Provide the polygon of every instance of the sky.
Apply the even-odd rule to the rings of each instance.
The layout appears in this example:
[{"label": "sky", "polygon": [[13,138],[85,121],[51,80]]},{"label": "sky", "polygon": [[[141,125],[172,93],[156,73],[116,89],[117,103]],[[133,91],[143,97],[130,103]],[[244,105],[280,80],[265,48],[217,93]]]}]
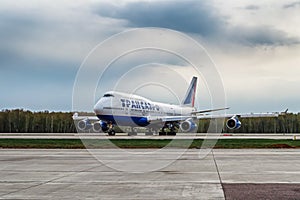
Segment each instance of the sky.
[{"label": "sky", "polygon": [[[227,105],[231,107],[231,112],[255,112],[282,111],[287,108],[294,113],[300,111],[300,14],[300,1],[294,0],[281,1],[277,0],[265,0],[258,2],[250,0],[232,0],[226,1],[216,0],[174,1],[134,1],[60,1],[55,4],[51,1],[37,1],[31,0],[9,1],[1,0],[0,8],[0,109],[11,109],[20,108],[32,110],[72,111],[72,94],[77,72],[90,51],[103,41],[115,34],[135,28],[154,27],[166,28],[182,32],[197,41],[204,47],[215,64],[222,79],[226,97]],[[149,74],[154,73],[156,77],[165,77],[167,72],[156,74],[157,68],[148,66]],[[160,97],[165,101],[162,94],[150,92],[148,97],[158,101]],[[183,91],[187,84],[178,84],[178,91]],[[177,66],[177,62],[167,59],[172,65]],[[117,72],[111,72],[107,77],[113,77]],[[129,65],[133,64],[129,58],[125,62]],[[202,106],[209,106],[209,103],[203,103]],[[203,102],[210,98],[202,98]]]}]

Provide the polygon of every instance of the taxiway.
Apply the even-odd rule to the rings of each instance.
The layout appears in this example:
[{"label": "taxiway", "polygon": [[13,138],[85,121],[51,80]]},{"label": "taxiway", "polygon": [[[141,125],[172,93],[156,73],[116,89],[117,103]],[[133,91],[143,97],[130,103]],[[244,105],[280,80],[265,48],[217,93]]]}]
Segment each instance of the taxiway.
[{"label": "taxiway", "polygon": [[[248,149],[242,150],[218,149],[211,152],[192,149],[182,152],[178,149],[167,149],[159,151],[154,149],[129,149],[125,150],[115,149],[79,150],[50,149],[0,149],[0,199],[183,199],[233,199],[238,196],[246,199],[252,195],[274,195],[282,199],[289,195],[295,199],[300,198],[299,188],[300,184],[300,149]],[[286,188],[282,191],[275,188]],[[250,187],[254,188],[249,194]]]}]

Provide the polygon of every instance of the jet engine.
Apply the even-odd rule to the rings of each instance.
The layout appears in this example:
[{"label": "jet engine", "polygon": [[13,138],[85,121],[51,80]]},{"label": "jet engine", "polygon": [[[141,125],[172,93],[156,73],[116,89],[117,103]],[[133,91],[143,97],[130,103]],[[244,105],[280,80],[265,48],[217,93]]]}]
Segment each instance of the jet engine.
[{"label": "jet engine", "polygon": [[94,123],[93,124],[93,128],[94,132],[100,132],[102,130],[104,132],[106,132],[108,129],[107,123],[102,121],[98,121]]},{"label": "jet engine", "polygon": [[90,123],[89,119],[85,119],[78,122],[78,128],[83,131],[84,130],[88,130],[92,128],[92,124]]},{"label": "jet engine", "polygon": [[193,120],[191,119],[190,119],[183,121],[180,125],[180,130],[183,132],[194,132],[197,128],[197,124],[193,122]]},{"label": "jet engine", "polygon": [[241,127],[241,123],[238,118],[237,116],[233,116],[233,117],[227,120],[226,125],[229,129],[239,129]]},{"label": "jet engine", "polygon": [[100,132],[102,129],[101,123],[99,121],[94,123],[93,124],[93,131],[96,132]]}]

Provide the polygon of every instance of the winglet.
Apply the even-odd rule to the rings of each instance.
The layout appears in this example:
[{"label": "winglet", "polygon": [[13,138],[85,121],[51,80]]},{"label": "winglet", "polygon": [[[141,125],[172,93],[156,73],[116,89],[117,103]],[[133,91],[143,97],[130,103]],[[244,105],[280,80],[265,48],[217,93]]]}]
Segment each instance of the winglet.
[{"label": "winglet", "polygon": [[197,77],[193,77],[190,84],[185,96],[185,97],[182,102],[182,105],[186,105],[189,106],[194,107],[195,99],[196,90],[197,82]]}]

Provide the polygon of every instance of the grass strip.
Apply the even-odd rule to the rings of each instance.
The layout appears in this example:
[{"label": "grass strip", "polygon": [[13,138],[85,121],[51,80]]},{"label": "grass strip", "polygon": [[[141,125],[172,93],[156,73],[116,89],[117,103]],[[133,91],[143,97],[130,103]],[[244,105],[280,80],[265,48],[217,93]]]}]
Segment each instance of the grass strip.
[{"label": "grass strip", "polygon": [[104,139],[86,139],[82,140],[78,139],[0,139],[0,148],[28,148],[63,149],[73,149],[96,148],[115,148],[116,146],[120,148],[162,148],[166,146],[173,148],[199,148],[215,146],[213,148],[235,149],[250,148],[300,148],[300,140],[278,139],[230,139],[210,140],[194,139],[196,140],[188,139],[178,139],[174,140],[168,139],[112,139],[108,140]]}]

